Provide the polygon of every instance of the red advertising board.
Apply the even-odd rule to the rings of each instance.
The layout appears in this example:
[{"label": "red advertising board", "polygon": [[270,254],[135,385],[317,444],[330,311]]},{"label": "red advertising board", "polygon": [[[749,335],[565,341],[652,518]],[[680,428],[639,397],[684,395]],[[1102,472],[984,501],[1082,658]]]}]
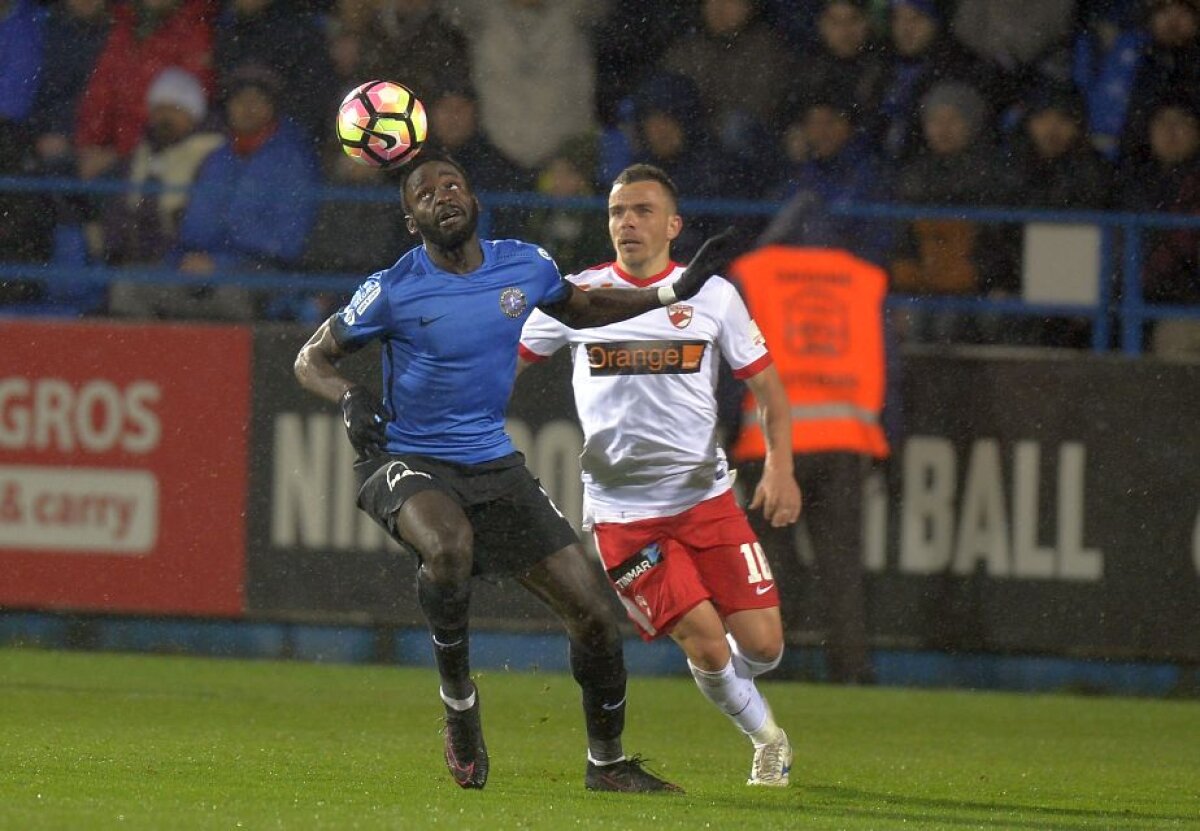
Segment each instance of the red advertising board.
[{"label": "red advertising board", "polygon": [[247,455],[251,345],[250,331],[241,327],[0,321],[0,605],[72,610],[239,616],[244,610]]}]

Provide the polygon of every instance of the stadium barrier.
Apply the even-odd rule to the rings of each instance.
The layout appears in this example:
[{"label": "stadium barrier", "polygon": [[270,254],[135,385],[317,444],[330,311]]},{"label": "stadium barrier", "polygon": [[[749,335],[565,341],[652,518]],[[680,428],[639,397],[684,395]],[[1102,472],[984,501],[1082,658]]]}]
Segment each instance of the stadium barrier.
[{"label": "stadium barrier", "polygon": [[[1159,320],[1200,319],[1200,306],[1147,303],[1142,292],[1142,268],[1147,232],[1167,230],[1200,231],[1200,216],[1092,211],[1052,211],[999,208],[955,208],[888,204],[839,204],[828,207],[827,213],[865,222],[901,223],[927,218],[1022,226],[1022,291],[1021,297],[933,296],[891,293],[888,302],[891,309],[916,309],[938,314],[973,314],[1011,318],[1071,318],[1090,322],[1092,350],[1107,351],[1115,346],[1129,356],[1142,353],[1144,324]],[[59,257],[48,263],[0,262],[0,280],[38,280],[49,288],[46,302],[0,312],[70,315],[96,308],[104,285],[116,279],[171,284],[195,281],[168,268],[121,269],[79,262],[78,251],[71,257]],[[304,292],[345,292],[364,275],[280,271],[226,272],[207,279],[213,284],[234,284],[271,291]],[[0,177],[0,192],[72,196],[114,196],[131,188],[121,180],[79,181],[68,177]],[[485,233],[494,211],[554,208],[604,213],[606,203],[602,197],[555,198],[531,193],[480,193],[485,210],[480,224]],[[680,206],[685,215],[764,222],[779,211],[782,203],[748,200],[684,200]],[[382,187],[326,187],[318,189],[319,201],[398,203],[396,190]],[[170,190],[160,185],[141,185],[140,190],[151,193]]]},{"label": "stadium barrier", "polygon": [[[296,325],[210,326],[84,322],[7,321],[0,330],[0,608],[8,611],[133,615],[396,628],[419,626],[411,562],[354,508],[350,448],[334,410],[300,389],[291,375],[292,359],[310,331]],[[938,655],[1035,655],[1109,662],[1158,661],[1180,666],[1200,663],[1200,477],[1193,422],[1180,414],[1200,411],[1200,366],[1089,353],[907,347],[895,383],[903,428],[891,464],[868,491],[866,565],[869,629],[874,647]],[[521,375],[510,412],[510,432],[568,518],[580,516],[579,434],[564,355]],[[503,582],[480,584],[474,613],[478,626],[498,632],[547,633],[558,629],[546,609],[523,592]],[[785,590],[802,594],[801,608],[818,609],[807,559],[775,566]],[[818,643],[821,620],[789,620],[789,640],[798,646]],[[366,349],[348,359],[347,373],[371,379],[379,370]],[[62,345],[72,345],[72,361],[61,361]]]}]

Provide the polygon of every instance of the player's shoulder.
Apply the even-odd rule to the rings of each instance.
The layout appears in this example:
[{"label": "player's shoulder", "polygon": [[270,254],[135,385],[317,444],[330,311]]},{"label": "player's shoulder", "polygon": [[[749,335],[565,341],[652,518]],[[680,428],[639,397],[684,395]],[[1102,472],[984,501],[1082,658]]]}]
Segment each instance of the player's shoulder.
[{"label": "player's shoulder", "polygon": [[722,317],[729,311],[731,303],[740,302],[740,295],[734,283],[721,275],[713,275],[692,299],[684,302],[705,309],[707,313]]},{"label": "player's shoulder", "polygon": [[603,287],[615,285],[616,275],[613,262],[605,262],[582,269],[576,273],[565,275],[565,279],[577,285],[588,287]]},{"label": "player's shoulder", "polygon": [[553,258],[545,248],[535,244],[515,239],[497,239],[493,240],[481,240],[481,245],[490,249],[492,261],[498,264],[503,263],[522,261],[543,261],[553,264]]},{"label": "player's shoulder", "polygon": [[389,287],[401,282],[407,277],[424,273],[427,269],[427,260],[421,256],[422,246],[417,245],[402,254],[395,263],[369,276],[366,281],[373,281],[385,287]]}]

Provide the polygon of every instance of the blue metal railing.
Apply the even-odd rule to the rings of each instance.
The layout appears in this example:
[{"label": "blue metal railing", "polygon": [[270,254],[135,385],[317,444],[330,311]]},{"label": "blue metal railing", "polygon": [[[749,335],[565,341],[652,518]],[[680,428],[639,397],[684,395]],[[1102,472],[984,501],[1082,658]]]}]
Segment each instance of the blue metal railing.
[{"label": "blue metal railing", "polygon": [[[1148,230],[1200,230],[1200,216],[1096,211],[1056,211],[986,207],[982,208],[936,207],[889,204],[832,205],[827,212],[852,219],[899,222],[927,219],[946,219],[985,223],[1036,223],[1097,226],[1102,234],[1098,280],[1095,304],[1035,303],[1022,300],[964,296],[926,296],[894,293],[889,296],[890,307],[955,312],[1089,319],[1092,324],[1092,347],[1099,351],[1110,348],[1112,320],[1119,322],[1119,348],[1128,355],[1141,353],[1142,329],[1148,320],[1200,319],[1200,307],[1146,303],[1141,289],[1143,234]],[[115,268],[97,265],[67,266],[48,264],[0,263],[0,279],[64,280],[96,285],[117,279],[158,284],[194,284],[195,278],[167,268]],[[245,285],[269,290],[306,291],[344,291],[362,278],[362,274],[228,271],[205,278],[207,283]],[[0,177],[0,192],[90,195],[116,195],[135,189],[123,180],[81,181],[70,177]],[[554,198],[532,193],[480,193],[485,210],[480,224],[485,233],[491,212],[498,209],[560,208],[603,212],[607,206],[603,197]],[[723,199],[713,200],[683,199],[680,210],[686,215],[770,218],[783,206],[779,202]],[[377,203],[399,203],[399,194],[394,188],[324,186],[315,190],[317,200]],[[152,194],[174,190],[160,185],[140,185],[136,189]]]}]

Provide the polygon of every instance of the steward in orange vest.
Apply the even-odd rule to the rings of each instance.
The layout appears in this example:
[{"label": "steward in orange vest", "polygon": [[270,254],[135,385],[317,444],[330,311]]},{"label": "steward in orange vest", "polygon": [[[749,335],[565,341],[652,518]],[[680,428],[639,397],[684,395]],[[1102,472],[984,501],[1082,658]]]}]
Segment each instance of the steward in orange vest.
[{"label": "steward in orange vest", "polygon": [[[731,273],[736,278],[752,316],[768,346],[791,403],[793,452],[802,453],[845,451],[883,459],[891,452],[881,424],[886,374],[882,310],[887,290],[887,275],[882,269],[844,251],[771,245],[744,255],[733,264]],[[742,431],[731,452],[736,463],[765,457],[765,443],[752,396],[745,396]]]}]

